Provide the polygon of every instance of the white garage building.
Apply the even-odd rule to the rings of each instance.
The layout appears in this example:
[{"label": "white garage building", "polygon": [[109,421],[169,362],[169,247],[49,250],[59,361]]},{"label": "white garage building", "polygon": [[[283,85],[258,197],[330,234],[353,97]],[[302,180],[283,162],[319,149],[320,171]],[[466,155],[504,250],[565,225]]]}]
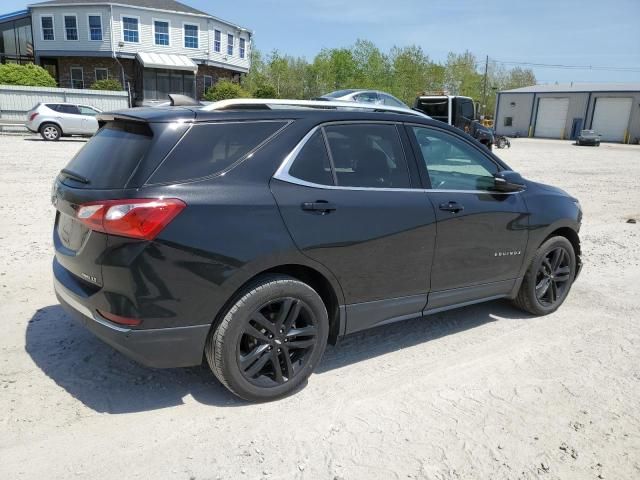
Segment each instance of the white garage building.
[{"label": "white garage building", "polygon": [[546,138],[575,139],[582,129],[592,129],[601,135],[604,142],[640,143],[640,83],[574,83],[567,84],[538,85],[499,92],[497,96],[495,117],[495,129],[498,134],[510,136],[526,136]]}]

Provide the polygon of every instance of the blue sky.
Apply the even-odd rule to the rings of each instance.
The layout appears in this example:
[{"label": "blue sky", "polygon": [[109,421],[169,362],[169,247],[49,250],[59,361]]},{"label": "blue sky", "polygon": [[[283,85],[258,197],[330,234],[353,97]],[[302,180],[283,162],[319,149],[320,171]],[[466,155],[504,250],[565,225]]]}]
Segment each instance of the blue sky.
[{"label": "blue sky", "polygon": [[[252,29],[257,47],[265,52],[276,48],[283,53],[311,58],[323,47],[349,46],[358,38],[369,39],[385,50],[397,45],[418,44],[433,60],[444,60],[448,51],[461,52],[468,49],[482,59],[486,55],[500,61],[635,68],[636,72],[593,70],[573,70],[546,68],[534,68],[538,82],[595,81],[640,81],[640,0],[611,0],[605,1],[583,0],[371,0],[245,0],[241,2],[228,2],[205,0],[182,0],[186,4]],[[19,9],[32,2],[15,0],[2,0],[0,14]]]}]

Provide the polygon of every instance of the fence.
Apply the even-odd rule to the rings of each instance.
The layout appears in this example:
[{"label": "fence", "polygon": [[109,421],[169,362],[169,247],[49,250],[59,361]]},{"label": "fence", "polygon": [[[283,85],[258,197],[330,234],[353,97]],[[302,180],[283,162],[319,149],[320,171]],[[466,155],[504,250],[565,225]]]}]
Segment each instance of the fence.
[{"label": "fence", "polygon": [[5,85],[0,85],[0,119],[5,120],[25,121],[26,113],[38,103],[52,102],[50,103],[69,102],[93,106],[103,111],[117,110],[129,107],[128,95],[126,91],[106,91],[82,89],[72,89],[37,87]]}]

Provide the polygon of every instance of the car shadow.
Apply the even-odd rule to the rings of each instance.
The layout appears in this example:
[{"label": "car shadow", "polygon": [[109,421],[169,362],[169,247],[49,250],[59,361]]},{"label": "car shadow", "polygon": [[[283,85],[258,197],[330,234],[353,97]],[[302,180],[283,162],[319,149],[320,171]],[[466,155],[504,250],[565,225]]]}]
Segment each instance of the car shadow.
[{"label": "car shadow", "polygon": [[[245,401],[238,399],[219,383],[205,364],[199,367],[171,369],[150,369],[130,360],[101,341],[71,318],[59,305],[53,305],[38,310],[28,323],[26,334],[26,350],[38,367],[59,386],[72,396],[94,411],[115,414],[154,410],[183,404],[187,395],[201,403],[221,407],[234,407],[246,405]],[[498,317],[513,319],[528,318],[525,314],[513,308],[507,302],[491,302],[422,318],[386,325],[344,337],[336,346],[329,346],[316,372],[322,374],[345,366],[496,321]]]}]

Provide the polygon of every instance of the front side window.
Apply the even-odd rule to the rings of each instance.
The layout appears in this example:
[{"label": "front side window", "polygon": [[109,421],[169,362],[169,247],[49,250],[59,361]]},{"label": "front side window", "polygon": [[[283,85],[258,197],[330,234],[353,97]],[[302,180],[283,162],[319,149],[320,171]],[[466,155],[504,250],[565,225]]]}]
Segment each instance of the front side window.
[{"label": "front side window", "polygon": [[411,127],[418,145],[433,189],[458,190],[490,190],[495,184],[493,175],[499,171],[498,166],[492,161],[465,141],[451,134],[430,128],[422,127]]},{"label": "front side window", "polygon": [[78,107],[81,115],[94,116],[96,116],[99,112],[91,107],[79,105],[81,106]]},{"label": "front side window", "polygon": [[165,21],[160,21],[156,20],[154,23],[154,37],[156,45],[167,46],[169,45],[169,22]]},{"label": "front side window", "polygon": [[128,42],[138,43],[139,41],[138,19],[133,17],[122,17],[123,31],[123,41]]},{"label": "front side window", "polygon": [[43,16],[41,18],[42,36],[43,40],[50,41],[55,40],[54,28],[53,17],[51,16]]},{"label": "front side window", "polygon": [[322,185],[334,185],[332,170],[325,144],[323,132],[319,128],[305,144],[296,157],[288,172],[291,176],[304,181]]},{"label": "front side window", "polygon": [[377,93],[375,92],[364,92],[355,96],[354,99],[359,102],[368,103],[373,103],[375,104],[379,102],[379,98]]},{"label": "front side window", "polygon": [[217,52],[221,52],[221,33],[219,30],[215,30],[214,33],[214,51]]},{"label": "front side window", "polygon": [[401,142],[396,126],[392,124],[354,124],[352,125],[332,125],[325,128],[337,181],[337,185],[353,187],[384,188],[410,188],[410,181],[408,169]]},{"label": "front side window", "polygon": [[184,46],[187,48],[198,48],[198,26],[194,25],[184,24]]},{"label": "front side window", "polygon": [[384,104],[384,105],[403,108],[406,108],[406,105],[392,96],[384,94],[380,94],[381,99]]},{"label": "front side window", "polygon": [[195,124],[181,140],[164,161],[150,179],[151,184],[183,181],[211,176],[219,173],[240,161],[278,131],[285,126],[286,122],[230,122],[213,124]]},{"label": "front side window", "polygon": [[64,15],[65,37],[66,40],[78,40],[77,19],[75,15]]},{"label": "front side window", "polygon": [[88,15],[89,33],[89,39],[93,41],[102,41],[102,20],[100,15]]},{"label": "front side window", "polygon": [[244,59],[246,55],[246,41],[244,38],[240,38],[239,41],[239,54],[240,58]]},{"label": "front side window", "polygon": [[234,49],[234,37],[232,34],[228,34],[227,43],[227,54],[231,56],[233,55]]},{"label": "front side window", "polygon": [[83,71],[82,67],[71,67],[71,80],[72,88],[77,89],[83,89],[84,87]]}]

